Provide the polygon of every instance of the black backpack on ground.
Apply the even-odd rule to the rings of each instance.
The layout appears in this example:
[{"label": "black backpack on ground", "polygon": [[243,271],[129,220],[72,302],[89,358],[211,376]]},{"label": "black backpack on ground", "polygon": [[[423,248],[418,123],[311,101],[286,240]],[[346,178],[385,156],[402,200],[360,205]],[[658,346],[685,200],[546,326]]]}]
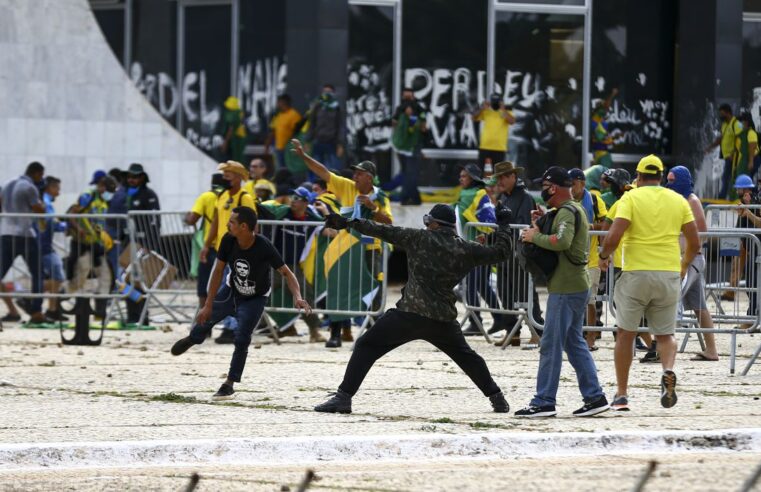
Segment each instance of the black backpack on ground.
[{"label": "black backpack on ground", "polygon": [[[518,261],[521,267],[534,278],[533,280],[536,285],[546,285],[557,267],[559,259],[558,252],[542,248],[533,243],[528,243],[520,241],[515,250]],[[560,209],[564,208],[573,212],[575,217],[575,221],[574,234],[578,234],[581,219],[581,215],[577,207],[570,204],[565,204],[559,209],[553,210],[545,214],[535,222],[541,233],[547,235],[551,234],[553,223],[557,214]],[[583,261],[577,262],[568,255],[567,251],[563,251],[569,261],[575,265],[585,265],[588,261],[586,254]]]}]

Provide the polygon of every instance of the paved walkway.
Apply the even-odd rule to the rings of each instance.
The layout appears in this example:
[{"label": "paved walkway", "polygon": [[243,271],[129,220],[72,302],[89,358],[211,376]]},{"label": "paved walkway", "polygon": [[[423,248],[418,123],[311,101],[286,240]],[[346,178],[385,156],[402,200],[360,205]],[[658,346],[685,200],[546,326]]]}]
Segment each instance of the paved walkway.
[{"label": "paved walkway", "polygon": [[[225,378],[232,346],[207,343],[176,359],[167,352],[174,341],[185,334],[186,326],[162,324],[156,332],[107,332],[102,347],[60,346],[58,331],[25,329],[6,325],[0,336],[0,442],[5,444],[60,443],[256,438],[444,435],[487,436],[508,432],[537,436],[541,433],[593,433],[647,431],[704,431],[758,428],[761,421],[761,367],[754,367],[747,377],[728,375],[728,337],[719,337],[720,363],[687,361],[689,354],[680,354],[677,363],[679,404],[670,411],[659,406],[660,365],[634,363],[631,372],[630,413],[608,413],[596,419],[571,418],[570,413],[582,404],[570,365],[564,365],[558,399],[559,418],[528,422],[490,412],[489,403],[455,365],[433,347],[419,341],[388,354],[374,367],[354,401],[353,415],[319,415],[310,409],[338,385],[350,353],[348,346],[333,350],[307,343],[306,337],[284,339],[279,347],[260,337],[253,342],[244,376],[233,401],[214,403],[209,398]],[[510,348],[504,351],[474,337],[472,345],[484,357],[515,411],[532,397],[539,351]],[[613,339],[606,333],[595,356],[602,384],[610,397],[614,393]],[[508,462],[463,465],[462,480],[495,470],[514,475],[519,464]],[[348,465],[336,464],[335,487],[356,480],[367,485],[375,472],[355,476]],[[740,337],[738,368],[761,340],[761,335]],[[71,479],[79,485],[112,483],[93,478],[102,472],[90,471]],[[171,470],[145,472],[144,478],[165,483],[178,472]],[[0,482],[24,478],[26,472],[19,468],[0,471]],[[275,483],[280,471],[265,471],[253,483]],[[409,487],[421,488],[435,472],[416,474]],[[378,476],[394,477],[393,465],[377,465]],[[282,472],[282,477],[297,477],[303,465],[298,464]],[[674,457],[678,467],[698,467],[697,462]],[[756,452],[741,469],[750,473],[752,462],[761,462]],[[40,475],[33,483],[53,483],[54,475]],[[542,470],[531,483],[541,484],[548,470]],[[132,474],[120,474],[114,483],[124,484]],[[596,460],[584,458],[591,471],[598,468]],[[379,482],[374,490],[396,490]],[[635,466],[624,466],[628,471],[641,467],[642,455]],[[250,472],[240,469],[229,473],[237,477]],[[212,475],[226,476],[222,468],[214,468]],[[435,462],[424,465],[431,471],[442,465]],[[687,351],[699,349],[697,341],[692,341]],[[621,464],[622,458],[605,458]]]}]

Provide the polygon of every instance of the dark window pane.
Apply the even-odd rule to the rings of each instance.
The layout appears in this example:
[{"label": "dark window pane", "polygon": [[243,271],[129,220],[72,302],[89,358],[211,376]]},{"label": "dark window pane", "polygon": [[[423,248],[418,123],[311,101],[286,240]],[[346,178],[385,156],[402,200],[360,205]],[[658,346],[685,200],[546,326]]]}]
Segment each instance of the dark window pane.
[{"label": "dark window pane", "polygon": [[346,103],[347,125],[347,139],[350,162],[370,160],[377,164],[381,180],[386,181],[390,176],[390,143],[391,129],[390,122],[393,100],[393,38],[394,30],[393,19],[394,7],[350,6],[349,11],[348,88],[348,97]]},{"label": "dark window pane", "polygon": [[742,96],[743,106],[749,109],[754,119],[754,123],[757,129],[761,123],[761,22],[743,22],[743,63]]},{"label": "dark window pane", "polygon": [[498,3],[503,4],[509,4],[514,3],[525,4],[548,5],[560,5],[585,6],[585,0],[498,0]]},{"label": "dark window pane", "polygon": [[111,49],[120,63],[124,62],[124,39],[125,35],[124,24],[124,9],[94,9],[93,12],[100,27]]},{"label": "dark window pane", "polygon": [[176,78],[176,17],[177,3],[165,0],[133,0],[132,59],[128,74],[137,87],[162,116],[175,126],[177,117],[180,106],[180,100]]},{"label": "dark window pane", "polygon": [[583,56],[583,16],[572,16],[498,12],[496,30],[495,73],[495,91],[502,93],[505,104],[513,109],[517,122],[510,130],[508,151],[512,158],[527,169],[527,177],[538,177],[550,164],[577,168],[581,163]]},{"label": "dark window pane", "polygon": [[267,133],[269,121],[274,113],[277,96],[286,90],[285,39],[285,2],[274,2],[267,0],[248,0],[240,3],[240,43],[238,79],[238,93],[246,115],[246,122],[251,143],[263,143]]},{"label": "dark window pane", "polygon": [[674,52],[677,17],[677,2],[663,2],[659,0],[624,0],[615,2],[593,2],[592,73],[591,102],[592,106],[608,96],[612,88],[618,88],[621,93],[615,98],[608,115],[609,128],[613,135],[615,153],[644,154],[651,153],[670,154],[672,145],[673,95],[675,57]]},{"label": "dark window pane", "polygon": [[231,94],[231,7],[226,5],[218,6],[190,6],[185,9],[185,19],[184,72],[182,80],[181,103],[183,114],[183,132],[186,138],[203,150],[212,153],[221,145],[223,126],[223,103]]}]

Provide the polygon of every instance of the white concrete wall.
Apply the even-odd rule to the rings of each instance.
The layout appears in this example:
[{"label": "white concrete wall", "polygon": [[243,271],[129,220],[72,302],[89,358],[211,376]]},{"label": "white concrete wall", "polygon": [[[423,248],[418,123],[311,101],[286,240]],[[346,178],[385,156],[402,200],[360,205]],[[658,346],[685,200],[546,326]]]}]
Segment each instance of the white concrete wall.
[{"label": "white concrete wall", "polygon": [[61,211],[86,187],[92,172],[97,169],[126,168],[133,162],[142,162],[151,179],[150,185],[159,194],[163,210],[188,210],[199,193],[208,188],[209,177],[215,168],[215,162],[194,147],[162,119],[131,83],[103,37],[86,0],[0,0],[0,181],[4,182],[22,173],[29,162],[37,159],[44,164],[48,173],[63,179],[63,194],[57,208]]}]

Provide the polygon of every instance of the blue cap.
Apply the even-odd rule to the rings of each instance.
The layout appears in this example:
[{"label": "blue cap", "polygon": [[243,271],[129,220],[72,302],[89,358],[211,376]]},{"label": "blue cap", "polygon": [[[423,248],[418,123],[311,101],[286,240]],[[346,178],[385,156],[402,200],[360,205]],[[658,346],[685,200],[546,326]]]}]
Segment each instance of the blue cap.
[{"label": "blue cap", "polygon": [[93,185],[98,183],[99,181],[107,176],[106,172],[103,170],[97,170],[93,173],[92,178],[90,184]]},{"label": "blue cap", "polygon": [[302,186],[297,188],[289,191],[291,194],[299,197],[306,200],[309,204],[313,204],[316,194],[310,191],[305,187]]},{"label": "blue cap", "polygon": [[568,171],[568,177],[572,180],[577,180],[586,181],[586,176],[583,171],[579,168],[573,168]]},{"label": "blue cap", "polygon": [[743,174],[738,175],[734,184],[734,188],[754,188],[754,184],[752,180],[749,175]]}]

